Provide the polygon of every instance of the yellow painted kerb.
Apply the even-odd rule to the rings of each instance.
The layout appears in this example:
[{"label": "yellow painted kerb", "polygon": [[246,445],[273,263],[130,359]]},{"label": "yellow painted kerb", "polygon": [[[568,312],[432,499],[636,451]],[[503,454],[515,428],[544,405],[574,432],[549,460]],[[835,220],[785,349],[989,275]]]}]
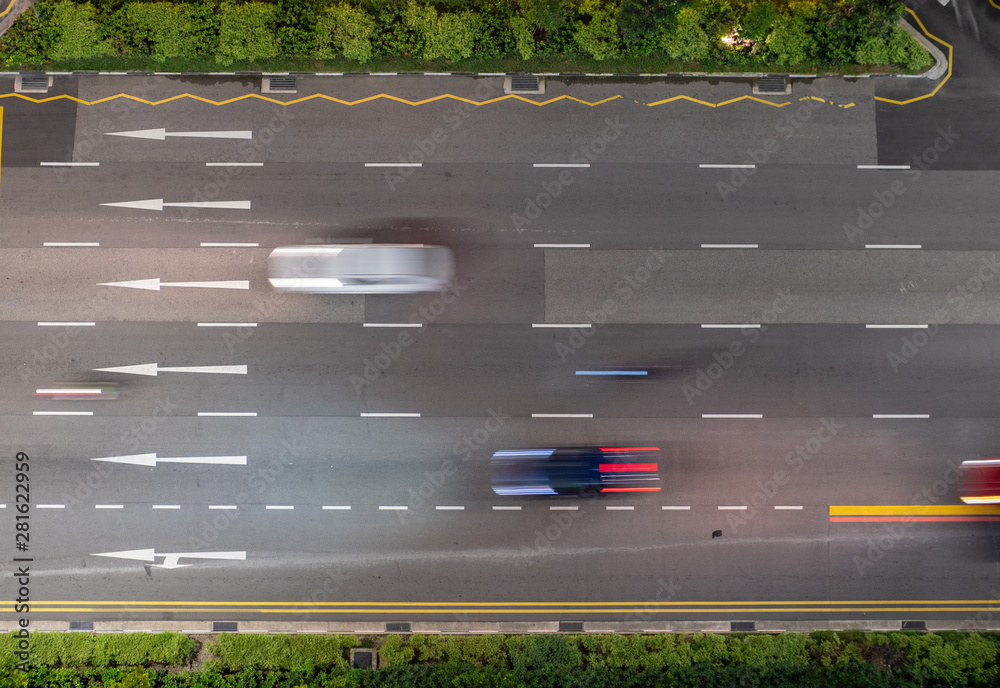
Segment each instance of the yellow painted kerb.
[{"label": "yellow painted kerb", "polygon": [[950,78],[952,74],[953,60],[953,46],[929,33],[914,11],[908,8],[905,8],[916,22],[923,33],[929,38],[947,47],[948,53],[948,68],[945,78],[935,87],[931,93],[916,97],[908,100],[902,101],[875,96],[873,100],[899,105],[905,105],[925,99],[933,97]]},{"label": "yellow painted kerb", "polygon": [[0,175],[2,175],[2,155],[3,121],[3,109],[4,108],[0,107]]},{"label": "yellow painted kerb", "polygon": [[12,9],[14,5],[17,0],[10,0],[10,1],[6,8],[0,14],[0,18],[8,14]]}]

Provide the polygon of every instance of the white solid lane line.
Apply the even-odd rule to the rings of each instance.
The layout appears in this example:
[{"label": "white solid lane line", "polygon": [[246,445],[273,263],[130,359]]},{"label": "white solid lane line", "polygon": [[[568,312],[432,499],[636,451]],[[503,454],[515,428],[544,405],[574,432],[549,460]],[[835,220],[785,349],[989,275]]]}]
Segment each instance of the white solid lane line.
[{"label": "white solid lane line", "polygon": [[799,505],[775,505],[773,510],[803,510],[803,506]]},{"label": "white solid lane line", "polygon": [[661,506],[661,510],[689,510],[692,508],[689,506],[681,506],[669,505]]},{"label": "white solid lane line", "polygon": [[923,245],[919,244],[866,244],[865,249],[921,249]]},{"label": "white solid lane line", "polygon": [[378,510],[408,510],[408,506],[388,505],[384,506],[380,505]]},{"label": "white solid lane line", "polygon": [[565,414],[543,413],[533,413],[531,418],[594,418],[593,414]]},{"label": "white solid lane line", "polygon": [[701,248],[736,249],[756,249],[760,246],[757,244],[701,244]]},{"label": "white solid lane line", "polygon": [[866,329],[928,329],[928,324],[866,324]]},{"label": "white solid lane line", "polygon": [[257,412],[198,412],[198,417],[257,417]]},{"label": "white solid lane line", "polygon": [[123,509],[125,505],[121,504],[96,504],[94,509]]},{"label": "white solid lane line", "polygon": [[291,505],[265,505],[266,510],[293,510],[295,506]]},{"label": "white solid lane line", "polygon": [[347,505],[324,505],[321,510],[351,510],[351,506]]},{"label": "white solid lane line", "polygon": [[577,506],[550,506],[550,511],[557,511],[561,510],[570,511],[575,511],[580,508]]},{"label": "white solid lane line", "polygon": [[423,324],[421,323],[371,323],[365,322],[362,327],[385,328],[421,328]]},{"label": "white solid lane line", "polygon": [[702,414],[702,419],[763,419],[763,414],[727,414],[723,413],[721,414]]},{"label": "white solid lane line", "polygon": [[531,328],[561,328],[584,329],[593,327],[591,323],[579,323],[573,324],[561,323],[533,323]]},{"label": "white solid lane line", "polygon": [[754,164],[699,164],[699,167],[705,169],[755,169],[756,165]]},{"label": "white solid lane line", "polygon": [[259,247],[259,243],[248,243],[226,242],[203,242],[199,245],[202,247],[215,247],[238,248],[254,248]]},{"label": "white solid lane line", "polygon": [[879,170],[906,170],[910,169],[910,165],[907,164],[899,165],[858,164],[856,169]]},{"label": "white solid lane line", "polygon": [[98,162],[39,162],[40,166],[47,167],[96,167],[101,164]]},{"label": "white solid lane line", "polygon": [[92,411],[33,411],[33,415],[38,416],[92,416],[94,415]]},{"label": "white solid lane line", "polygon": [[534,163],[533,168],[590,168],[590,163]]},{"label": "white solid lane line", "polygon": [[153,504],[151,508],[154,509],[179,510],[182,506],[178,504]]},{"label": "white solid lane line", "polygon": [[263,167],[264,163],[262,162],[207,162],[204,164],[208,167]]},{"label": "white solid lane line", "polygon": [[533,245],[536,248],[590,248],[590,244],[555,244],[537,243]]},{"label": "white solid lane line", "polygon": [[97,242],[43,242],[43,247],[99,247],[101,243]]},{"label": "white solid lane line", "polygon": [[633,511],[635,506],[606,506],[606,510],[613,511],[618,511],[616,510],[625,511]]},{"label": "white solid lane line", "polygon": [[436,505],[435,510],[448,510],[461,511],[466,508],[463,506],[454,506],[440,505]]},{"label": "white solid lane line", "polygon": [[196,324],[199,327],[257,327],[258,323],[254,322],[240,323],[226,323],[222,322],[216,323],[204,323],[200,322]]},{"label": "white solid lane line", "polygon": [[96,326],[96,322],[74,322],[40,321],[36,324],[41,327],[81,327]]},{"label": "white solid lane line", "polygon": [[745,506],[717,506],[718,510],[745,510],[749,507]]},{"label": "white solid lane line", "polygon": [[519,511],[523,508],[520,506],[502,506],[494,505],[491,510],[498,511]]},{"label": "white solid lane line", "polygon": [[873,419],[929,419],[931,415],[927,414],[873,414]]},{"label": "white solid lane line", "polygon": [[418,418],[422,415],[419,413],[361,413],[359,417],[374,418],[394,418],[398,417],[413,418]]},{"label": "white solid lane line", "polygon": [[64,509],[66,504],[36,504],[35,507],[37,509]]},{"label": "white solid lane line", "polygon": [[209,505],[209,510],[237,510],[239,506],[235,505]]},{"label": "white solid lane line", "polygon": [[761,324],[701,324],[701,329],[757,329],[761,328]]},{"label": "white solid lane line", "polygon": [[422,163],[417,163],[398,162],[394,163],[365,163],[365,167],[422,167]]}]

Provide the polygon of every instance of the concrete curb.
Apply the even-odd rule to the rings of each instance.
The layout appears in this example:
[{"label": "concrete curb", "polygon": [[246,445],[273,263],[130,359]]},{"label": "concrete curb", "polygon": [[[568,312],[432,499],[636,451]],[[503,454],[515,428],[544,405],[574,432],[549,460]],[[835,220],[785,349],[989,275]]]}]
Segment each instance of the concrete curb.
[{"label": "concrete curb", "polygon": [[[444,622],[422,621],[409,623],[409,633],[458,635],[503,634],[507,635],[530,634],[608,634],[691,633],[706,632],[723,634],[735,632],[729,620],[690,620],[680,621],[660,620],[641,622],[590,621],[579,623],[573,630],[561,630],[559,621],[517,622]],[[349,635],[383,635],[401,631],[387,631],[386,622],[361,621],[351,622],[286,622],[272,621],[238,621],[237,633],[277,634],[322,633]],[[819,621],[774,620],[755,621],[754,633],[766,633],[858,630],[892,632],[902,631],[903,620],[840,620],[832,619]],[[75,629],[71,632],[119,633],[172,631],[190,635],[218,634],[211,621],[95,621],[91,629]],[[1000,621],[993,623],[971,623],[968,619],[957,620],[928,620],[923,622],[927,631],[1000,631]],[[32,632],[69,632],[69,621],[36,621],[29,626]],[[0,627],[0,633],[18,629],[16,621],[8,621]]]},{"label": "concrete curb", "polygon": [[897,22],[909,33],[933,56],[937,64],[925,72],[918,75],[898,75],[905,78],[926,78],[932,80],[936,80],[945,74],[948,69],[948,60],[944,53],[918,30],[902,18]]}]

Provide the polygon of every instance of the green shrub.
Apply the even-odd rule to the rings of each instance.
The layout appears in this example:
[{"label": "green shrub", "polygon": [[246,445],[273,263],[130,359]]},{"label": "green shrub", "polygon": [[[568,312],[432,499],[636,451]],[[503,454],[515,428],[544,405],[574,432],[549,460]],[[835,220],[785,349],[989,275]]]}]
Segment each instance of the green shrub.
[{"label": "green shrub", "polygon": [[414,650],[404,641],[402,637],[396,634],[391,634],[386,637],[378,649],[379,666],[383,666],[406,665],[413,661],[415,654]]},{"label": "green shrub", "polygon": [[245,668],[272,670],[293,670],[305,667],[314,667],[318,669],[346,669],[349,665],[349,648],[358,646],[358,639],[354,636],[324,635],[244,635],[220,634],[217,644],[208,648],[219,659],[213,666],[218,670],[234,671]]},{"label": "green shrub", "polygon": [[741,20],[741,29],[740,34],[744,37],[759,43],[765,41],[772,28],[777,15],[774,5],[766,2],[753,2],[746,10]]},{"label": "green shrub", "polygon": [[274,5],[257,1],[237,5],[227,2],[221,6],[221,19],[219,41],[216,59],[220,64],[230,65],[237,61],[242,62],[252,62],[263,59],[276,57],[279,53],[279,47],[275,32],[276,10]]},{"label": "green shrub", "polygon": [[801,3],[790,3],[791,14],[779,16],[774,23],[774,28],[765,41],[769,52],[778,62],[784,65],[798,65],[808,63],[816,53],[817,45],[810,31],[811,6]]},{"label": "green shrub", "polygon": [[933,63],[933,59],[923,46],[917,41],[903,28],[899,26],[894,26],[889,38],[874,36],[867,38],[861,42],[855,54],[855,60],[858,64],[867,65],[887,65],[891,64],[902,65],[913,71],[919,71],[927,68]]},{"label": "green shrub", "polygon": [[620,51],[620,43],[615,8],[611,6],[602,6],[599,0],[584,0],[579,9],[583,18],[575,22],[574,39],[580,51],[591,56],[598,61],[617,56]]},{"label": "green shrub", "polygon": [[368,62],[373,54],[372,37],[375,32],[375,20],[364,10],[343,3],[330,6],[320,16],[316,25],[316,40],[313,55],[318,58],[325,59],[336,57],[340,54],[361,64]]},{"label": "green shrub", "polygon": [[134,2],[123,8],[125,15],[133,28],[133,37],[144,39],[149,46],[147,52],[156,61],[164,61],[168,58],[190,56],[198,52],[199,36],[194,33],[195,26],[189,22],[184,6],[165,2],[146,3]]},{"label": "green shrub", "polygon": [[48,56],[54,60],[86,59],[109,53],[110,47],[99,36],[96,10],[90,2],[79,4],[66,0],[56,6],[52,19],[58,30],[58,37],[52,46]]},{"label": "green shrub", "polygon": [[523,60],[529,60],[536,52],[534,36],[534,28],[527,18],[520,16],[515,16],[510,19],[511,29],[513,33],[517,52]]},{"label": "green shrub", "polygon": [[567,21],[566,3],[562,0],[521,0],[520,5],[524,15],[532,25],[541,29],[547,33],[552,33],[565,25]]},{"label": "green shrub", "polygon": [[661,47],[671,58],[689,61],[702,61],[709,57],[712,46],[712,42],[701,25],[702,17],[695,9],[685,7],[679,11],[675,28],[673,32],[664,35],[661,40]]},{"label": "green shrub", "polygon": [[480,21],[479,14],[469,10],[457,13],[438,13],[434,7],[414,0],[409,0],[403,12],[403,22],[411,29],[421,34],[423,44],[422,57],[428,61],[441,57],[454,61],[470,57],[473,53],[475,41]]}]

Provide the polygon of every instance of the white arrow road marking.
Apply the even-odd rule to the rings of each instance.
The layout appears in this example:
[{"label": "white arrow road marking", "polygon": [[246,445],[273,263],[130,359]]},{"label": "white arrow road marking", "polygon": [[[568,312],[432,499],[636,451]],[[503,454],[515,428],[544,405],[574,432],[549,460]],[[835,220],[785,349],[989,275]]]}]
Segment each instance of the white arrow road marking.
[{"label": "white arrow road marking", "polygon": [[149,279],[136,280],[108,283],[99,283],[98,286],[113,286],[160,291],[163,286],[172,287],[211,288],[249,290],[249,280],[185,282],[161,282],[159,278],[151,278]]},{"label": "white arrow road marking", "polygon": [[121,132],[109,132],[105,135],[114,136],[120,136],[153,140],[164,140],[168,137],[216,138],[227,139],[252,139],[252,131],[214,131],[192,132],[167,132],[164,128],[157,129],[141,130]]},{"label": "white arrow road marking", "polygon": [[246,561],[246,551],[193,552],[164,553],[157,554],[153,548],[146,549],[101,553],[93,553],[94,556],[128,559],[149,562],[154,562],[157,556],[165,558],[163,564],[152,564],[159,568],[173,569],[191,566],[190,564],[183,565],[178,563],[180,558],[214,559],[219,560],[235,560]]},{"label": "white arrow road marking", "polygon": [[158,372],[180,372],[222,374],[247,374],[247,365],[220,365],[176,367],[161,367],[156,363],[150,363],[97,369],[93,371],[123,373],[153,376],[157,376]]},{"label": "white arrow road marking", "polygon": [[158,458],[156,453],[94,458],[90,460],[103,461],[155,467],[159,463],[184,463],[226,465],[247,465],[247,456],[218,456],[196,457],[162,457]]},{"label": "white arrow road marking", "polygon": [[101,203],[102,206],[117,207],[147,210],[161,211],[166,207],[178,207],[224,209],[234,209],[251,210],[251,201],[217,201],[183,202],[166,203],[163,199],[148,199],[135,201],[108,203]]}]

